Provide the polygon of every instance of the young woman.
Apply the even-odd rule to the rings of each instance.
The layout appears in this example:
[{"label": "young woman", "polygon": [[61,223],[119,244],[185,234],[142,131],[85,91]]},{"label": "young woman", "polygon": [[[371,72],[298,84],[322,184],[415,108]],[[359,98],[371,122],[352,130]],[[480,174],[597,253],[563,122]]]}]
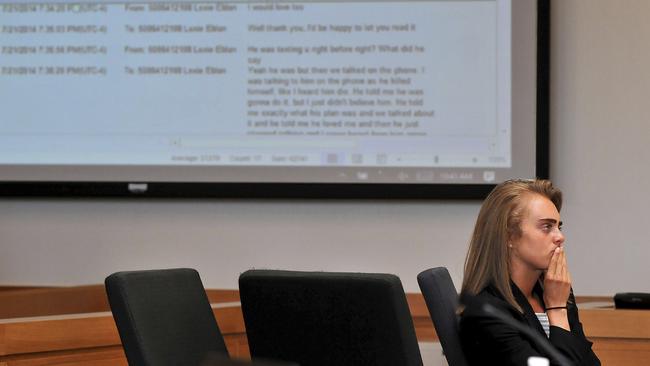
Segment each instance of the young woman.
[{"label": "young woman", "polygon": [[461,313],[460,332],[464,351],[471,365],[526,365],[530,356],[542,356],[554,361],[538,344],[510,326],[487,315],[479,304],[488,303],[509,316],[515,321],[536,331],[542,336],[547,338],[554,347],[575,365],[600,365],[600,361],[591,349],[591,344],[584,335],[571,289],[571,280],[564,249],[565,238],[561,230],[560,212],[562,201],[562,192],[546,180],[510,180],[498,185],[485,200],[479,213],[466,258],[461,298],[468,295],[476,300],[468,304]]}]

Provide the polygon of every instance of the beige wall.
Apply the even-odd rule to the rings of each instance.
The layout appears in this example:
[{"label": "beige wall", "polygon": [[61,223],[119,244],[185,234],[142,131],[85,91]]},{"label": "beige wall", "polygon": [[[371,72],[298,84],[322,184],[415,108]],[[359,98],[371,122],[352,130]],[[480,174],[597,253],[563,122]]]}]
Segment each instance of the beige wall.
[{"label": "beige wall", "polygon": [[566,205],[563,211],[571,257],[572,271],[579,286],[576,291],[591,294],[611,293],[619,291],[650,291],[650,243],[648,239],[650,195],[650,24],[647,20],[650,9],[650,1],[644,0],[558,0],[552,2],[553,29],[552,33],[551,114],[553,131],[551,138],[551,175],[566,193]]},{"label": "beige wall", "polygon": [[[75,284],[98,283],[115,270],[181,266],[198,268],[207,287],[236,288],[238,274],[251,267],[270,268],[393,272],[401,276],[407,291],[417,291],[416,274],[429,266],[448,265],[458,286],[465,250],[479,203],[443,201],[248,201],[226,200],[168,200],[146,201],[63,199],[0,200],[0,284]],[[576,293],[580,295],[609,295],[619,291],[650,291],[650,245],[647,238],[650,220],[646,213],[650,204],[650,117],[650,1],[644,0],[553,0],[551,98],[552,139],[551,175],[566,195],[563,217]]]}]

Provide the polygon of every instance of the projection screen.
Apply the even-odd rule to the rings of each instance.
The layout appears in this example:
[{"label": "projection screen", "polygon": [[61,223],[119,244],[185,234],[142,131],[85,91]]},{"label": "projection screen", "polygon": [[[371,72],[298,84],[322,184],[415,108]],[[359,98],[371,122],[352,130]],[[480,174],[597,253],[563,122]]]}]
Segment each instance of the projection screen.
[{"label": "projection screen", "polygon": [[548,1],[523,0],[313,1],[0,1],[0,190],[3,195],[53,195],[57,194],[211,196],[426,197],[480,197],[495,184],[510,178],[545,177],[548,173]]}]

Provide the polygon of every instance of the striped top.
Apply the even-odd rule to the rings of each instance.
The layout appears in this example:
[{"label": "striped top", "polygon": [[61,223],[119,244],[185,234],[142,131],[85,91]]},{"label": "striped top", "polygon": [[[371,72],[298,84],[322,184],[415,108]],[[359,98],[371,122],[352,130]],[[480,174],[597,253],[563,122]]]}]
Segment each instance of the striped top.
[{"label": "striped top", "polygon": [[535,313],[545,332],[548,338],[549,336],[550,338],[550,325],[549,321],[548,316],[546,313]]}]

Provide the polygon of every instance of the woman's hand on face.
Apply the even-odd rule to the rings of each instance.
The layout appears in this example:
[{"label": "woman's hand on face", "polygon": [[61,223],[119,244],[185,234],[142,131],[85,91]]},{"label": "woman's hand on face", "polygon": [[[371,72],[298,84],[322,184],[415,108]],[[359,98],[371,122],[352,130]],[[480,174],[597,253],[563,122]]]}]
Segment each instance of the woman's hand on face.
[{"label": "woman's hand on face", "polygon": [[549,266],[544,276],[544,302],[547,308],[556,307],[562,307],[566,306],[570,294],[571,284],[571,279],[567,265],[565,252],[562,247],[557,247],[552,255]]}]

